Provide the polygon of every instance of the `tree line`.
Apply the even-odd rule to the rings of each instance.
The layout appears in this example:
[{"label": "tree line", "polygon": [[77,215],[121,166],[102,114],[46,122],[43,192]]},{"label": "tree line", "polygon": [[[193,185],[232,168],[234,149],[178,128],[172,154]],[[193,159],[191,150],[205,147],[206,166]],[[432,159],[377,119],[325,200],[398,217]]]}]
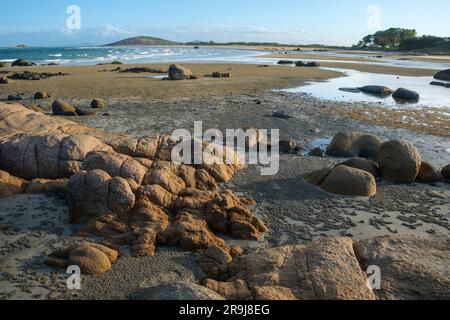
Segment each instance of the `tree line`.
[{"label": "tree line", "polygon": [[406,50],[404,51],[413,50],[418,50],[442,46],[450,46],[450,38],[444,37],[440,37],[429,35],[425,35],[418,37],[416,29],[389,28],[389,29],[381,31],[366,36],[353,48],[364,48],[385,49]]}]

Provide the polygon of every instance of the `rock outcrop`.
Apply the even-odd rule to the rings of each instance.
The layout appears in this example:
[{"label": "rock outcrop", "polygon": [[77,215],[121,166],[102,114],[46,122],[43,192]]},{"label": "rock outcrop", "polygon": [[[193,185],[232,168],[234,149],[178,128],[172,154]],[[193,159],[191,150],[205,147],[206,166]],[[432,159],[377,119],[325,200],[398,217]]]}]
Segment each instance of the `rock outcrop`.
[{"label": "rock outcrop", "polygon": [[56,73],[49,73],[47,72],[41,73],[26,71],[19,73],[15,73],[12,75],[8,77],[11,79],[18,80],[35,81],[42,80],[57,76],[65,76],[69,74],[65,73],[60,73],[62,72]]},{"label": "rock outcrop", "polygon": [[354,158],[365,158],[376,161],[378,156],[378,150],[382,143],[382,141],[377,137],[373,135],[369,134],[365,134],[357,132],[339,132],[333,139],[327,150],[327,156],[335,157]]},{"label": "rock outcrop", "polygon": [[169,70],[168,75],[170,80],[185,80],[196,79],[191,70],[176,64],[174,64],[169,66]]},{"label": "rock outcrop", "polygon": [[[230,300],[384,300],[420,300],[427,299],[446,300],[450,299],[450,273],[447,266],[450,261],[450,237],[388,236],[354,243],[350,238],[324,238],[313,242],[305,246],[289,246],[274,248],[235,258],[231,263],[215,263],[204,256],[199,258],[199,264],[208,276],[202,285]],[[375,287],[369,281],[369,271],[372,266],[380,267],[380,288]]]},{"label": "rock outcrop", "polygon": [[[232,161],[227,164],[178,165],[171,162],[172,149],[181,141],[175,141],[165,135],[135,138],[122,134],[109,133],[85,127],[62,118],[50,117],[32,111],[20,105],[6,105],[0,103],[0,169],[25,179],[51,179],[68,178],[67,195],[71,222],[86,223],[78,235],[104,238],[111,244],[129,245],[134,256],[153,256],[158,244],[178,245],[187,250],[207,249],[214,246],[221,249],[224,254],[230,254],[230,250],[223,239],[214,233],[220,233],[247,240],[257,240],[268,230],[261,221],[252,214],[250,207],[255,204],[252,200],[234,195],[231,191],[217,191],[218,183],[229,181],[242,166],[236,153],[224,147],[222,161]],[[209,144],[202,144],[203,150],[207,150]]]},{"label": "rock outcrop", "polygon": [[12,61],[11,67],[17,67],[15,66],[24,67],[34,66],[37,64],[21,59],[19,59],[17,60],[13,62]]},{"label": "rock outcrop", "polygon": [[378,154],[378,163],[382,176],[387,180],[396,183],[410,183],[415,181],[419,173],[422,161],[420,154],[416,148],[410,143],[405,141],[393,140],[385,143],[381,145]]},{"label": "rock outcrop", "polygon": [[378,266],[381,271],[381,290],[374,290],[377,297],[383,300],[450,300],[450,273],[448,266],[450,259],[450,236],[436,237],[396,236],[394,237],[383,237],[355,243],[355,252],[365,269],[371,266]]},{"label": "rock outcrop", "polygon": [[49,179],[36,179],[29,181],[13,176],[6,172],[0,170],[0,198],[4,198],[19,194],[25,194],[48,193],[56,193],[65,194],[67,189],[67,185],[68,179],[47,180]]},{"label": "rock outcrop", "polygon": [[100,275],[110,270],[113,263],[117,261],[119,253],[115,250],[99,244],[86,242],[86,243],[77,244],[71,247],[56,251],[47,257],[44,262],[49,266],[57,268],[65,269],[70,266],[78,266],[83,274],[88,275]]},{"label": "rock outcrop", "polygon": [[226,264],[219,264],[214,268],[203,258],[199,259],[199,264],[210,277],[202,284],[229,300],[374,300],[375,296],[372,290],[366,284],[366,275],[360,268],[359,263],[354,253],[352,240],[347,238],[329,238],[313,242],[306,246],[289,246],[265,250],[254,254],[237,258],[233,262]]},{"label": "rock outcrop", "polygon": [[12,176],[8,173],[0,170],[0,198],[4,198],[9,197],[13,195],[23,193],[25,189],[27,184],[25,180]]}]

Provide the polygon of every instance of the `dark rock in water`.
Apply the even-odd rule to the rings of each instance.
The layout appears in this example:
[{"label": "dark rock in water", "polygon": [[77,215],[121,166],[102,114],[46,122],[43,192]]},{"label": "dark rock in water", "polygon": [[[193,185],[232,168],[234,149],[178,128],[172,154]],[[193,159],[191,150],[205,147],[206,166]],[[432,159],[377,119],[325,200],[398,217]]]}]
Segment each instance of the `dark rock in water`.
[{"label": "dark rock in water", "polygon": [[172,80],[183,80],[196,79],[191,70],[188,69],[176,64],[174,64],[169,66],[169,79]]},{"label": "dark rock in water", "polygon": [[296,63],[296,67],[306,67],[306,63],[305,63],[302,61],[297,61]]},{"label": "dark rock in water", "polygon": [[438,80],[450,81],[450,69],[446,69],[448,70],[444,70],[440,71],[434,75],[434,78]]},{"label": "dark rock in water", "polygon": [[422,159],[420,153],[411,143],[400,140],[395,140],[381,144],[378,154],[378,164],[383,177],[387,180],[396,183],[411,183],[416,181],[422,163]]},{"label": "dark rock in water", "polygon": [[381,174],[379,170],[378,164],[373,161],[366,159],[359,158],[355,158],[347,161],[337,165],[345,165],[345,166],[365,171],[371,174],[376,178],[381,176]]},{"label": "dark rock in water", "polygon": [[75,107],[64,101],[60,100],[55,100],[52,105],[52,106],[53,115],[64,116],[76,116],[78,115]]},{"label": "dark rock in water", "polygon": [[320,64],[316,62],[308,62],[306,65],[306,67],[320,67]]},{"label": "dark rock in water", "polygon": [[231,74],[229,73],[213,72],[212,75],[213,78],[230,78],[231,76]]},{"label": "dark rock in water", "polygon": [[279,143],[279,149],[280,153],[287,154],[293,153],[297,150],[298,146],[296,142],[293,140],[281,140]]},{"label": "dark rock in water", "polygon": [[444,178],[448,180],[450,180],[450,164],[448,165],[442,169],[441,173]]},{"label": "dark rock in water", "polygon": [[9,95],[8,97],[8,101],[19,101],[23,99],[24,98],[20,95]]},{"label": "dark rock in water", "polygon": [[310,151],[309,155],[313,157],[318,157],[322,158],[325,157],[325,154],[321,148],[314,148],[314,149]]},{"label": "dark rock in water", "polygon": [[431,83],[430,81],[430,85],[445,87],[446,88],[450,88],[450,83],[445,83],[436,81],[432,81]]},{"label": "dark rock in water", "polygon": [[225,300],[224,298],[217,293],[205,287],[193,283],[181,282],[177,282],[175,283],[168,283],[155,287],[143,289],[133,295],[131,299],[137,300],[162,301],[192,301]]},{"label": "dark rock in water", "polygon": [[135,67],[137,68],[132,68],[121,70],[122,69],[117,70],[121,73],[147,73],[164,74],[168,73],[168,70],[166,69],[158,68],[140,67]]},{"label": "dark rock in water", "polygon": [[288,114],[283,111],[277,111],[273,113],[272,117],[276,118],[285,119],[289,119],[293,118],[292,116]]},{"label": "dark rock in water", "polygon": [[34,99],[39,100],[46,99],[51,97],[51,94],[47,92],[37,92],[34,97]]},{"label": "dark rock in water", "polygon": [[441,181],[443,177],[440,171],[436,167],[431,164],[426,162],[422,162],[421,165],[417,178],[417,182],[432,183]]},{"label": "dark rock in water", "polygon": [[11,67],[19,66],[21,67],[25,66],[24,67],[34,66],[37,64],[21,59],[19,59],[15,61],[11,64]]},{"label": "dark rock in water", "polygon": [[420,95],[417,92],[413,91],[403,88],[399,88],[393,93],[393,97],[394,99],[399,101],[406,100],[417,101],[420,99]]},{"label": "dark rock in water", "polygon": [[294,61],[288,60],[282,60],[278,61],[278,64],[281,65],[293,65],[294,63]]},{"label": "dark rock in water", "polygon": [[361,90],[357,88],[339,88],[340,91],[354,93],[361,93]]},{"label": "dark rock in water", "polygon": [[393,92],[390,88],[382,86],[372,85],[367,85],[369,86],[364,86],[359,88],[362,92],[375,95],[386,96],[392,94]]},{"label": "dark rock in water", "polygon": [[365,158],[376,161],[377,159],[379,147],[381,146],[382,142],[378,137],[370,134],[365,134],[357,132],[339,132],[333,139],[327,150],[327,156],[335,157],[350,158]]},{"label": "dark rock in water", "polygon": [[96,109],[101,109],[105,108],[105,103],[103,99],[93,99],[91,103],[91,108]]},{"label": "dark rock in water", "polygon": [[194,49],[200,49],[200,47],[199,46],[195,46]]}]

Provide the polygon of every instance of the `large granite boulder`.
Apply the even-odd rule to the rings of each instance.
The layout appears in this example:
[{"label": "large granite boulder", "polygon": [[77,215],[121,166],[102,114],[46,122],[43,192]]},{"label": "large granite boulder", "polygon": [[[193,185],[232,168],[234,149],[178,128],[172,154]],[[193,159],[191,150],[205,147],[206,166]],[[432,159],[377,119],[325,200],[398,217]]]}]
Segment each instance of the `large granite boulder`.
[{"label": "large granite boulder", "polygon": [[393,93],[393,97],[395,100],[402,101],[417,101],[420,99],[420,95],[417,92],[403,88],[399,88]]},{"label": "large granite boulder", "polygon": [[419,173],[422,162],[420,154],[416,148],[411,143],[400,140],[394,140],[382,144],[378,153],[378,163],[382,176],[387,180],[396,183],[410,183],[415,181]]},{"label": "large granite boulder", "polygon": [[334,168],[320,186],[321,189],[330,193],[352,196],[357,196],[370,197],[377,194],[377,187],[375,179],[372,174],[362,170],[341,165]]},{"label": "large granite boulder", "polygon": [[78,116],[77,111],[75,107],[64,101],[60,100],[55,100],[52,105],[53,114],[55,115],[62,116]]},{"label": "large granite boulder", "polygon": [[417,178],[418,183],[419,182],[430,183],[437,182],[441,181],[443,177],[439,169],[433,165],[429,163],[425,162],[422,162],[421,165]]},{"label": "large granite boulder", "polygon": [[437,72],[434,76],[434,78],[439,80],[450,81],[450,69],[446,69],[448,70],[444,70]]},{"label": "large granite boulder", "polygon": [[371,174],[376,178],[381,176],[381,174],[377,163],[371,160],[359,158],[354,158],[340,164],[338,165],[343,165],[349,167],[362,170],[367,172]]},{"label": "large granite boulder", "polygon": [[358,88],[360,91],[365,93],[370,94],[382,96],[386,96],[389,95],[393,93],[393,90],[389,88],[384,86],[372,85],[367,85],[369,86],[365,86]]},{"label": "large granite boulder", "polygon": [[339,132],[333,139],[326,152],[327,156],[335,157],[354,158],[366,158],[372,160],[377,160],[378,150],[382,143],[382,141],[377,137],[373,135],[369,134],[365,134],[357,132]]}]

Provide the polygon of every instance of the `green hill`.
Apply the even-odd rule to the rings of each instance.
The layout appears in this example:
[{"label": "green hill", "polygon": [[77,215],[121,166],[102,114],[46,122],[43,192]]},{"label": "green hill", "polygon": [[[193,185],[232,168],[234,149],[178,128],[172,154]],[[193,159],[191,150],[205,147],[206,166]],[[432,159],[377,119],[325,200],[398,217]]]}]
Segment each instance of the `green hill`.
[{"label": "green hill", "polygon": [[113,43],[106,45],[107,46],[142,46],[161,45],[174,45],[179,44],[179,43],[171,41],[164,39],[154,37],[142,36],[140,37],[135,37],[126,39]]}]

